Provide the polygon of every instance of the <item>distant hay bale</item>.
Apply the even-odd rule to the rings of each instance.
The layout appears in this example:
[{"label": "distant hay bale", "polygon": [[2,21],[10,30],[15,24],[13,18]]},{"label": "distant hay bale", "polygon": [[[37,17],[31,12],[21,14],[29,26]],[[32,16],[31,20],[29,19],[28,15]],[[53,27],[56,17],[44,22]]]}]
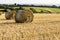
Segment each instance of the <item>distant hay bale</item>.
[{"label": "distant hay bale", "polygon": [[18,23],[30,22],[34,21],[33,20],[33,14],[31,10],[26,9],[24,10],[18,10],[15,16],[15,21]]},{"label": "distant hay bale", "polygon": [[14,18],[16,11],[13,10],[13,11],[6,12],[5,14],[5,18],[8,19],[14,19],[15,17]]},{"label": "distant hay bale", "polygon": [[0,14],[1,16],[1,12]]},{"label": "distant hay bale", "polygon": [[5,17],[8,21],[10,18],[10,12],[6,12],[5,15]]},{"label": "distant hay bale", "polygon": [[4,14],[2,13],[4,12],[0,12],[0,15]]}]

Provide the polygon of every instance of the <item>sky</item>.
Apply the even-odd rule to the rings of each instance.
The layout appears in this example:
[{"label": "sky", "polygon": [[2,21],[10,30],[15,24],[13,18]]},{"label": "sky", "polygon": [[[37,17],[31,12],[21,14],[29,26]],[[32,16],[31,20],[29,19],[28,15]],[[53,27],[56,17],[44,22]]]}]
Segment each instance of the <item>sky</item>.
[{"label": "sky", "polygon": [[0,4],[15,4],[13,3],[22,4],[30,4],[39,5],[43,4],[41,5],[58,5],[56,6],[60,5],[60,0],[0,0]]}]

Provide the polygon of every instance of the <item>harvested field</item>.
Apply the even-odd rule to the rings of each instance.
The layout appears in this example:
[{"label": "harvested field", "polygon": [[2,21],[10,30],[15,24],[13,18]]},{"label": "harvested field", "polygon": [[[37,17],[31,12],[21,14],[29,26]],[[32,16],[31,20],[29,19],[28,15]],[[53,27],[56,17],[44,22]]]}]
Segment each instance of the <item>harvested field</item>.
[{"label": "harvested field", "polygon": [[15,23],[15,21],[13,20],[6,20],[3,13],[0,17],[0,40],[60,40],[60,14],[34,14],[34,19],[32,23]]}]

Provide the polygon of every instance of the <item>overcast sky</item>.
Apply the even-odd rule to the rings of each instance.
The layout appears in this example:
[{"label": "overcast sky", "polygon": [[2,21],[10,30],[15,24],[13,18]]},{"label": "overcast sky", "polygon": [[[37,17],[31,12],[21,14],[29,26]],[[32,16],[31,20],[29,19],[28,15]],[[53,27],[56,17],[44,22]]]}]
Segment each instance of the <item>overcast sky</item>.
[{"label": "overcast sky", "polygon": [[0,3],[3,4],[15,4],[13,3],[22,4],[41,4],[46,5],[44,4],[49,5],[55,5],[53,4],[58,5],[60,5],[60,0],[0,0]]}]

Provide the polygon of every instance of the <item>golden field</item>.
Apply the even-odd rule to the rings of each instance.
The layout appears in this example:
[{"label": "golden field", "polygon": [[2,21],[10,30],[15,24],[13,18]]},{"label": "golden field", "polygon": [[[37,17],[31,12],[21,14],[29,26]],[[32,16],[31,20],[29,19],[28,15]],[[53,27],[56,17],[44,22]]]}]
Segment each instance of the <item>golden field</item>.
[{"label": "golden field", "polygon": [[0,14],[0,40],[60,40],[60,14],[34,14],[34,19],[32,23],[15,23],[15,21],[13,20],[6,20],[3,13],[1,16]]}]

